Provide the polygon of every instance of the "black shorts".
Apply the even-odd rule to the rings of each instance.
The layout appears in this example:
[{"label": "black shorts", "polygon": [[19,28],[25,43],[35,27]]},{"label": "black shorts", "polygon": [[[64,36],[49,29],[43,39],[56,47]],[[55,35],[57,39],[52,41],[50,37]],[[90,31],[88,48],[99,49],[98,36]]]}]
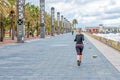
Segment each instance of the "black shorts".
[{"label": "black shorts", "polygon": [[82,53],[84,46],[76,46],[76,49],[77,55],[82,55]]}]

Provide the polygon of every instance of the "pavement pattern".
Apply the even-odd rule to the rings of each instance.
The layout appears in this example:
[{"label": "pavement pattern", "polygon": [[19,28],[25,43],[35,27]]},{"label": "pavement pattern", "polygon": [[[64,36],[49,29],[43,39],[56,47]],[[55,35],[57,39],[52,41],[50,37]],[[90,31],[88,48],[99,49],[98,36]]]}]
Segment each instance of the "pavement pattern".
[{"label": "pavement pattern", "polygon": [[[85,45],[83,53],[83,60],[81,66],[77,66],[76,57],[75,45],[74,40],[75,35],[71,35],[70,33],[68,34],[58,35],[58,36],[46,38],[44,39],[39,39],[31,41],[27,41],[23,44],[19,43],[10,44],[2,46],[0,46],[0,80],[120,80],[120,73],[104,56],[93,44],[95,42],[91,42],[88,38],[85,37],[85,41],[84,43]],[[97,59],[96,57],[94,60],[93,55],[97,55]]]}]

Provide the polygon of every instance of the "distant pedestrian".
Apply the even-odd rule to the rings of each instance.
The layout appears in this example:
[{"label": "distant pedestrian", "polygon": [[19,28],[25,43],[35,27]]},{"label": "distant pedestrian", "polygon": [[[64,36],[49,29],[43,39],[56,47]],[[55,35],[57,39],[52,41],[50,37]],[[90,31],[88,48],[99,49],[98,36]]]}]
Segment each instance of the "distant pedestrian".
[{"label": "distant pedestrian", "polygon": [[83,29],[79,28],[77,29],[77,33],[74,40],[76,42],[76,46],[74,47],[76,47],[77,57],[77,62],[78,66],[80,66],[82,59],[82,53],[84,46],[83,42],[84,40],[84,35],[82,34],[82,30]]},{"label": "distant pedestrian", "polygon": [[34,35],[32,31],[30,31],[29,35],[30,33],[30,36],[34,37]]},{"label": "distant pedestrian", "polygon": [[74,32],[72,29],[72,34],[73,36]]}]

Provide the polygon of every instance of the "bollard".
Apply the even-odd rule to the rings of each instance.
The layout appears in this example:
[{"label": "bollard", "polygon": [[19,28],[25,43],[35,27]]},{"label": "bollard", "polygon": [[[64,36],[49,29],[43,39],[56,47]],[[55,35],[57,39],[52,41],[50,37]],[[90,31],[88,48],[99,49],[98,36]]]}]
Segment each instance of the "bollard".
[{"label": "bollard", "polygon": [[95,59],[97,58],[97,55],[94,55],[92,56],[94,60]]}]

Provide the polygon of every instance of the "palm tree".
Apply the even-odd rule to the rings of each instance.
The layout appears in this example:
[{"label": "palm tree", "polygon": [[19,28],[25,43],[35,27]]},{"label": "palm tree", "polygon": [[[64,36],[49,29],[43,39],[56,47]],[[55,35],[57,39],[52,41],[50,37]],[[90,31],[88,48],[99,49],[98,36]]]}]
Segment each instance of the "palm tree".
[{"label": "palm tree", "polygon": [[[25,6],[25,16],[27,24],[27,31],[26,29],[27,33],[27,38],[29,38],[29,33],[32,32],[33,32],[33,28],[34,24],[33,26],[34,22],[33,24],[34,20],[33,18],[34,18],[33,12],[34,14],[33,9],[34,6],[29,3],[28,2]],[[32,26],[31,27],[31,25],[32,25]]]},{"label": "palm tree", "polygon": [[77,19],[73,19],[73,22],[72,22],[75,29],[76,29],[76,24],[78,24],[78,23]]},{"label": "palm tree", "polygon": [[36,24],[37,36],[39,35],[39,18],[40,20],[39,16],[40,18],[39,14],[40,10],[39,7],[35,7],[35,8],[34,12],[35,11],[34,15],[35,13]]},{"label": "palm tree", "polygon": [[8,1],[6,0],[0,0],[0,14],[2,14],[4,16],[8,15],[9,9],[8,9],[10,5]]},{"label": "palm tree", "polygon": [[49,13],[45,12],[45,16],[46,16],[45,20],[46,26],[46,31],[48,35],[50,34],[51,30],[51,15]]},{"label": "palm tree", "polygon": [[35,6],[35,5],[31,5],[31,11],[30,9],[32,20],[32,33],[33,35],[36,29],[35,25],[36,26],[38,27],[38,18],[39,14],[38,16],[39,12],[38,14],[39,10],[40,9]]},{"label": "palm tree", "polygon": [[[16,11],[14,7],[15,7],[16,3],[16,0],[8,0],[8,1],[10,4],[10,14],[9,12],[11,22],[10,33],[10,37],[11,35],[12,34],[12,40],[14,40],[14,35],[15,29],[14,25],[15,26],[14,24],[15,20],[14,22],[15,16],[15,11]],[[12,33],[11,32],[12,30]]]},{"label": "palm tree", "polygon": [[[37,6],[33,5],[29,3],[28,2],[25,6],[25,16],[26,20],[29,24],[29,27],[27,28],[27,34],[30,32],[28,30],[31,30],[33,33],[36,29],[37,33],[37,37],[38,36],[40,32],[39,33],[40,29],[40,26],[39,28],[40,21],[39,23],[40,19],[40,15],[39,11],[40,13],[40,8]],[[51,15],[49,13],[45,12],[45,16],[46,16],[45,20],[46,26],[45,24],[46,28],[46,30],[49,34],[51,27]],[[57,25],[57,19],[55,24]],[[31,25],[33,26],[30,26]]]},{"label": "palm tree", "polygon": [[27,34],[27,38],[29,38],[30,29],[31,19],[30,12],[31,8],[30,7],[30,3],[27,3],[25,6],[25,18],[27,25],[27,30],[26,28]]},{"label": "palm tree", "polygon": [[31,30],[32,34],[33,34],[36,29],[37,31],[37,37],[39,34],[39,13],[40,11],[39,7],[38,7],[34,5],[29,4],[31,3],[27,3],[25,6],[25,14],[26,20],[29,24],[30,25],[31,24],[33,26],[29,27],[31,26],[28,26],[27,33],[27,37],[29,37],[29,30]]},{"label": "palm tree", "polygon": [[4,23],[3,25],[4,21],[3,21],[5,16],[6,18],[8,14],[9,2],[6,0],[0,0],[0,30],[1,34],[0,32],[1,37],[0,35],[0,41],[3,41],[4,35],[4,29],[5,31],[4,27]]}]

